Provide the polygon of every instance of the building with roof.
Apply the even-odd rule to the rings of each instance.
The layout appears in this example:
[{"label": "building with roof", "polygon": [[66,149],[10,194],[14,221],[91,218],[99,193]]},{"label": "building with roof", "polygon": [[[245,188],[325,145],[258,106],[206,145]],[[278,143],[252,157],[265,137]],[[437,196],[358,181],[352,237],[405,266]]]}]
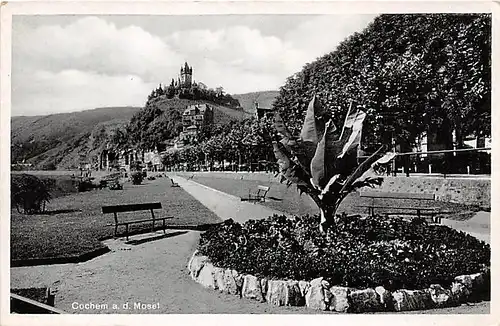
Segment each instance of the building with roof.
[{"label": "building with roof", "polygon": [[261,119],[264,117],[272,118],[274,112],[272,108],[268,108],[260,107],[258,102],[256,100],[254,104],[255,111],[255,115],[256,119]]},{"label": "building with roof", "polygon": [[210,105],[206,104],[195,104],[187,107],[184,111],[182,116],[183,130],[180,138],[185,139],[196,140],[198,133],[202,126],[213,124],[214,114],[214,109]]}]

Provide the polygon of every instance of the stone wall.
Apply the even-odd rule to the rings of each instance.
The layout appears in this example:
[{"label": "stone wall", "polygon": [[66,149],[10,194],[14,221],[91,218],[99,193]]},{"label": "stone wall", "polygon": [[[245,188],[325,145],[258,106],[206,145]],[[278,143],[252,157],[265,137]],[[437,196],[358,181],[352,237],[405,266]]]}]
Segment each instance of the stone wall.
[{"label": "stone wall", "polygon": [[437,200],[442,201],[473,205],[490,208],[491,206],[491,181],[486,179],[433,178],[429,177],[385,177],[384,182],[381,187],[369,190],[388,192],[417,193],[422,193],[435,194]]},{"label": "stone wall", "polygon": [[420,290],[412,290],[402,289],[392,292],[381,286],[375,288],[359,289],[337,286],[332,286],[321,277],[310,281],[284,280],[269,280],[265,278],[259,278],[253,275],[240,273],[235,270],[220,268],[213,265],[207,257],[195,252],[188,264],[188,272],[193,280],[205,287],[242,298],[251,299],[277,306],[304,306],[309,309],[350,313],[357,313],[383,311],[405,311],[424,310],[434,308],[456,306],[472,300],[482,299],[486,290],[490,285],[490,273],[489,268],[483,272],[469,275],[461,275],[456,277],[450,286],[444,287],[438,284],[433,284],[429,288]]},{"label": "stone wall", "polygon": [[[491,208],[491,180],[484,179],[451,178],[431,177],[384,177],[384,184],[379,188],[369,189],[372,191],[418,193],[424,193],[435,194],[437,200],[471,205],[476,205],[487,208]],[[190,176],[197,175],[218,178],[226,178],[238,180],[247,180],[260,181],[264,183],[279,183],[279,179],[275,177],[274,173],[256,172],[255,173],[241,172],[237,173],[233,172],[179,172],[178,175]]]}]

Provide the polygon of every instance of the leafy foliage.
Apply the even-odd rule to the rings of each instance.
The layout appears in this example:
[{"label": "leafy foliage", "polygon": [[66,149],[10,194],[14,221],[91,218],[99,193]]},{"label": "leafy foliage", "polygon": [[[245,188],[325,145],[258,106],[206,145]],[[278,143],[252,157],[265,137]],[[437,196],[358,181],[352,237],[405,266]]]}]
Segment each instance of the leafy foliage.
[{"label": "leafy foliage", "polygon": [[143,182],[144,178],[144,174],[142,172],[136,171],[138,172],[132,172],[130,176],[131,178],[132,184],[137,185],[139,185]]},{"label": "leafy foliage", "polygon": [[76,186],[77,192],[82,192],[89,191],[97,187],[92,183],[91,179],[87,178],[82,178],[76,182]]},{"label": "leafy foliage", "polygon": [[289,219],[284,216],[274,216],[261,220],[250,220],[242,224],[229,220],[211,228],[201,236],[199,247],[200,252],[208,257],[216,266],[234,269],[242,273],[248,273],[261,277],[285,279],[306,280],[324,276],[331,284],[358,288],[384,286],[390,290],[402,288],[411,289],[421,289],[437,283],[448,287],[456,275],[477,273],[490,264],[490,246],[473,237],[445,226],[429,225],[422,223],[410,223],[397,218],[346,216],[341,217],[337,229],[330,229],[326,234],[318,233],[319,219],[315,216],[306,216]]},{"label": "leafy foliage", "polygon": [[50,201],[51,197],[49,190],[51,185],[49,182],[45,182],[33,175],[27,174],[11,174],[11,204],[16,207],[17,211],[26,214],[33,214],[43,212],[45,209],[45,204]]},{"label": "leafy foliage", "polygon": [[151,92],[145,105],[148,106],[159,100],[164,98],[171,99],[176,97],[180,99],[201,100],[209,101],[217,104],[235,108],[241,106],[238,100],[234,98],[229,94],[224,93],[223,88],[219,87],[215,90],[211,88],[205,89],[200,87],[195,83],[189,88],[176,87],[173,78],[169,86],[162,86],[161,84]]},{"label": "leafy foliage", "polygon": [[[388,144],[392,134],[398,143],[408,146],[432,124],[442,125],[445,132],[456,129],[459,145],[463,134],[490,135],[491,117],[490,109],[491,83],[491,14],[396,14],[378,16],[363,32],[354,34],[341,43],[334,51],[305,66],[303,70],[289,77],[273,105],[288,123],[292,134],[299,131],[306,112],[307,104],[314,94],[318,95],[322,105],[332,111],[333,123],[339,125],[351,100],[360,104],[367,115],[362,143],[367,149],[373,151],[378,144]],[[442,139],[450,146],[450,139]]]}]

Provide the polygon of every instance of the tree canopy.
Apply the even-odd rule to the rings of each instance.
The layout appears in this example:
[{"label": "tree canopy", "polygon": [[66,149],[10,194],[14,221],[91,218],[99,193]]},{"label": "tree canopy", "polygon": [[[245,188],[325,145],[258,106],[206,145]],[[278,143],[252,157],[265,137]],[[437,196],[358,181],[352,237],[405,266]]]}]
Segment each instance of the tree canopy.
[{"label": "tree canopy", "polygon": [[444,125],[451,134],[451,128],[456,129],[458,142],[465,134],[490,135],[491,116],[490,109],[491,79],[491,14],[393,14],[378,16],[364,31],[352,35],[339,45],[336,50],[304,66],[303,70],[288,77],[273,105],[289,123],[292,131],[297,132],[305,115],[307,104],[315,93],[323,106],[330,109],[336,125],[341,125],[351,101],[363,108],[367,115],[363,140],[364,145],[387,143],[393,134],[399,143],[411,145],[419,134],[426,131],[431,124]]}]

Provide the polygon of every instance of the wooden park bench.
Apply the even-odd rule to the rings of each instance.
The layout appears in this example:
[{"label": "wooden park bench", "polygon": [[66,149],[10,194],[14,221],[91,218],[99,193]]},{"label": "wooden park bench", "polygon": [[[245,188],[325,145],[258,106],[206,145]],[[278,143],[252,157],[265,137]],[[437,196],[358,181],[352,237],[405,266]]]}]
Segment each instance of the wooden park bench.
[{"label": "wooden park bench", "polygon": [[258,185],[256,191],[252,192],[249,189],[249,194],[247,199],[242,198],[242,200],[255,201],[265,201],[266,197],[267,194],[270,188],[269,186]]},{"label": "wooden park bench", "polygon": [[[113,213],[115,222],[114,224],[108,224],[107,226],[115,226],[114,237],[117,237],[118,231],[118,226],[124,225],[126,229],[125,233],[127,241],[129,236],[129,225],[143,223],[152,222],[151,232],[155,231],[154,230],[156,220],[157,221],[161,221],[164,223],[162,225],[163,233],[166,233],[166,227],[165,220],[174,218],[170,216],[160,218],[156,218],[154,213],[154,209],[161,209],[162,207],[160,202],[155,203],[129,204],[121,205],[107,206],[103,206],[102,209],[103,214]],[[118,220],[117,213],[139,211],[143,211],[148,209],[151,213],[151,219],[146,219],[129,221],[119,222]]]},{"label": "wooden park bench", "polygon": [[442,213],[438,207],[413,207],[397,205],[384,205],[376,204],[376,199],[389,199],[412,200],[425,201],[435,201],[435,194],[415,193],[393,193],[370,191],[366,192],[360,192],[360,197],[370,198],[372,202],[368,205],[361,205],[361,207],[366,207],[368,210],[368,214],[373,216],[375,214],[375,210],[383,210],[386,216],[393,215],[400,215],[415,216],[419,218],[424,218],[432,223],[441,223],[441,219],[440,214]]},{"label": "wooden park bench", "polygon": [[171,177],[170,179],[172,184],[171,187],[179,187],[179,184],[175,182],[174,181]]}]

